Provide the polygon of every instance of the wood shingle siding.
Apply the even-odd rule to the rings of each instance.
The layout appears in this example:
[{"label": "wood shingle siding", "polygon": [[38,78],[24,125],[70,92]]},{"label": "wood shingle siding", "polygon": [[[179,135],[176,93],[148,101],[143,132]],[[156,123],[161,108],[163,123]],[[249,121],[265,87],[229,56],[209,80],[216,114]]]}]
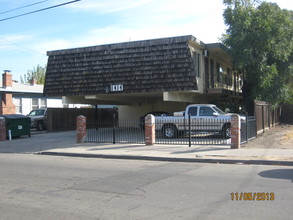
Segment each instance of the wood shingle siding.
[{"label": "wood shingle siding", "polygon": [[[154,92],[173,91],[196,90],[197,88],[194,67],[189,46],[189,42],[197,42],[193,36],[176,37],[141,41],[105,45],[81,48],[53,51],[48,51],[48,60],[44,91],[45,96],[66,96],[83,95],[104,94],[109,93],[113,94],[118,93],[141,93]],[[115,92],[109,91],[110,85],[123,85],[123,91],[119,91]]]}]

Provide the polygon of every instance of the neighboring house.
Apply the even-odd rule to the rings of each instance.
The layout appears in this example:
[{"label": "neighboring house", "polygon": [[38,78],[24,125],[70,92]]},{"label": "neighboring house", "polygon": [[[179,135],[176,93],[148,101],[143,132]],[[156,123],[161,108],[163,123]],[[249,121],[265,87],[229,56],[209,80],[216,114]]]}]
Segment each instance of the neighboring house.
[{"label": "neighboring house", "polygon": [[5,71],[2,75],[2,87],[0,87],[0,114],[21,114],[26,115],[32,110],[40,108],[52,107],[56,108],[60,108],[64,107],[61,96],[57,97],[43,97],[43,85],[39,85],[34,81],[30,84],[25,84],[16,82],[12,80],[12,75],[9,71]]},{"label": "neighboring house", "polygon": [[183,110],[188,103],[212,103],[224,107],[233,107],[238,108],[241,104],[241,97],[242,75],[233,67],[226,47],[220,43],[206,44],[190,35],[175,37],[111,44],[105,45],[54,51],[49,51],[44,91],[44,95],[48,97],[55,96],[63,96],[66,103],[109,104],[119,105],[119,119],[137,119],[146,112],[155,111],[165,111],[170,112]]}]

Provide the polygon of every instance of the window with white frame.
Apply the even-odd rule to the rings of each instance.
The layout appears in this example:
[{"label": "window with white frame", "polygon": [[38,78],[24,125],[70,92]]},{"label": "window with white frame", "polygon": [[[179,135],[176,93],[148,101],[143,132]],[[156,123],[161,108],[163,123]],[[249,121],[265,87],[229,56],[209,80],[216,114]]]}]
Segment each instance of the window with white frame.
[{"label": "window with white frame", "polygon": [[39,105],[38,100],[39,99],[36,98],[32,99],[32,110],[35,110],[39,108]]},{"label": "window with white frame", "polygon": [[33,98],[32,101],[32,110],[35,110],[41,108],[46,108],[47,106],[47,101],[48,100],[44,99]]},{"label": "window with white frame", "polygon": [[47,106],[47,100],[45,99],[40,99],[40,108],[46,108]]},{"label": "window with white frame", "polygon": [[15,111],[17,114],[21,114],[22,113],[21,102],[21,98],[13,98],[13,102],[15,106]]}]

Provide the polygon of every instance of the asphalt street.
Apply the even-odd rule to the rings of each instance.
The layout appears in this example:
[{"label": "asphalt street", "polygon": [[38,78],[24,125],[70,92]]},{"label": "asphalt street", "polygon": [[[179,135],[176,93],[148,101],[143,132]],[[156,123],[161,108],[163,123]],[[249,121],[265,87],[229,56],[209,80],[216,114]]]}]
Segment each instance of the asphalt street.
[{"label": "asphalt street", "polygon": [[279,166],[210,164],[196,163],[179,163],[152,161],[102,159],[90,158],[54,157],[50,156],[26,154],[7,154],[0,154],[0,219],[7,220],[14,219],[71,219],[158,219],[291,219],[293,215],[293,167]]}]

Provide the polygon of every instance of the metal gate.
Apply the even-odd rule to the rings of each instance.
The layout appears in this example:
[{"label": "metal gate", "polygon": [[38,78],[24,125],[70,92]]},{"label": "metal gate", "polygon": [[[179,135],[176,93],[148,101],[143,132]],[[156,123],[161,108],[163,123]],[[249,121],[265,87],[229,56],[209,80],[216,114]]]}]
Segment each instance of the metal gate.
[{"label": "metal gate", "polygon": [[110,120],[106,121],[102,121],[95,123],[87,123],[86,142],[107,143],[114,143],[112,144],[121,143],[141,143],[141,144],[145,143],[145,136],[144,131],[139,121],[123,121]]},{"label": "metal gate", "polygon": [[187,120],[177,119],[164,120],[163,124],[159,124],[159,122],[156,122],[156,137],[155,144],[167,144],[190,145],[231,145],[231,121],[228,119],[223,119],[217,118],[216,121],[214,117],[207,119],[195,119],[189,117]]}]

